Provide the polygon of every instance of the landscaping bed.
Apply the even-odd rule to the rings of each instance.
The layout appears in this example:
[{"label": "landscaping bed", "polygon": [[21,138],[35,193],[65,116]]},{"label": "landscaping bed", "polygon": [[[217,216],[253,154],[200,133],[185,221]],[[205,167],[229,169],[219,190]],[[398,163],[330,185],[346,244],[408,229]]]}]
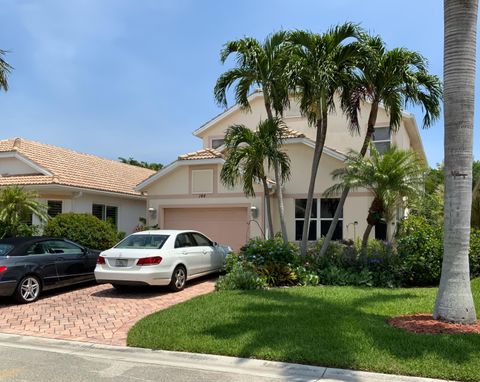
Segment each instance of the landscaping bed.
[{"label": "landscaping bed", "polygon": [[[313,287],[276,288],[265,290],[241,291],[223,291],[200,297],[149,316],[141,320],[129,331],[127,345],[149,348],[228,355],[379,372],[469,381],[480,381],[480,334],[415,334],[389,325],[387,320],[393,317],[432,312],[437,288],[421,288],[393,289],[323,286]],[[480,311],[480,278],[472,282],[477,311]]]}]

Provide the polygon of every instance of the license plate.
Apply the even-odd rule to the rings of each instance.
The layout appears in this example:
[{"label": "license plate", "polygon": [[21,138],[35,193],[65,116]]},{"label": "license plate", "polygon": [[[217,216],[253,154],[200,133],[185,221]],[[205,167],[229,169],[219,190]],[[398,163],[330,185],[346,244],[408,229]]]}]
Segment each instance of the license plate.
[{"label": "license plate", "polygon": [[115,266],[118,267],[126,267],[128,264],[128,259],[116,259],[115,262]]}]

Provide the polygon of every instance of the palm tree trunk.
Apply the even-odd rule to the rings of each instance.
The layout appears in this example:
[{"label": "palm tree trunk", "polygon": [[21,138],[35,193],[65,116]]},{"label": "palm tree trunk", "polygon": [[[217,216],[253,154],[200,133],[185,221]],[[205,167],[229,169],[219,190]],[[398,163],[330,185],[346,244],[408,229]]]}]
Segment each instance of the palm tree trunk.
[{"label": "palm tree trunk", "polygon": [[268,228],[269,238],[273,238],[274,236],[273,228],[272,215],[271,210],[270,195],[268,187],[267,178],[265,177],[266,178],[262,178],[262,182],[264,190],[265,198],[265,206],[268,224]]},{"label": "palm tree trunk", "polygon": [[365,256],[366,254],[367,247],[370,234],[373,227],[373,225],[369,224],[368,224],[366,229],[365,230],[362,240],[361,251],[360,250],[361,256]]},{"label": "palm tree trunk", "polygon": [[[324,255],[332,238],[340,216],[343,210],[344,204],[347,197],[349,193],[350,188],[346,187],[343,191],[340,198],[339,203],[335,212],[333,219],[326,236],[322,244],[320,252],[320,256]],[[366,135],[363,144],[360,154],[361,158],[365,157],[367,151],[373,134],[374,133],[376,121],[378,113],[378,107],[379,105],[378,101],[374,101],[372,104],[369,116]]]},{"label": "palm tree trunk", "polygon": [[327,119],[328,113],[326,109],[322,113],[322,117],[318,119],[316,127],[316,139],[313,159],[312,164],[310,180],[307,198],[301,244],[300,249],[301,256],[306,256],[307,251],[308,235],[311,211],[313,202],[313,197],[317,173],[326,137],[327,127]]},{"label": "palm tree trunk", "polygon": [[444,0],[444,74],[445,166],[444,170],[445,184],[444,229],[444,252],[441,279],[433,314],[434,318],[444,321],[460,323],[472,323],[476,321],[476,314],[471,291],[468,254],[469,250],[470,222],[472,190],[472,157],[475,71],[476,61],[476,32],[478,5],[478,0]]},{"label": "palm tree trunk", "polygon": [[[277,198],[279,213],[282,238],[285,244],[289,243],[288,242],[288,238],[285,220],[285,212],[283,195],[282,182],[281,178],[280,173],[279,165],[277,161],[275,161],[274,165],[276,188],[277,194]],[[264,94],[265,106],[267,115],[270,120],[273,120],[273,114],[271,109],[271,105]]]}]

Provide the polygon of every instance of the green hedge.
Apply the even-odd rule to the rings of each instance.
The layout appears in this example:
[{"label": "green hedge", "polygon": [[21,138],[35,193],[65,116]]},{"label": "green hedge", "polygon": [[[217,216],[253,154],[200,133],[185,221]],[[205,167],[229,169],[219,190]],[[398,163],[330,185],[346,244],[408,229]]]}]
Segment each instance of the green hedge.
[{"label": "green hedge", "polygon": [[118,242],[118,233],[111,223],[103,221],[92,215],[88,214],[67,213],[60,214],[49,220],[44,229],[44,236],[61,237],[68,239],[86,247],[99,250],[104,250],[110,248]]}]

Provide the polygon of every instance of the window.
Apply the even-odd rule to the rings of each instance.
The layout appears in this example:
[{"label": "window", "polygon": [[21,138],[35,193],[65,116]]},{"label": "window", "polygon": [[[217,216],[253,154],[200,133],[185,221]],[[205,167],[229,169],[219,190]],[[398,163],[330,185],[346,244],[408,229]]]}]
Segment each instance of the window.
[{"label": "window", "polygon": [[378,240],[387,240],[387,223],[384,221],[380,221],[375,227],[375,239]]},{"label": "window", "polygon": [[[314,199],[313,201],[308,234],[308,240],[311,241],[317,240],[321,237],[326,235],[329,229],[339,202],[339,199],[326,199]],[[295,239],[298,241],[302,239],[302,235],[306,205],[306,199],[295,199]],[[342,212],[332,238],[334,240],[339,240],[343,238],[343,210]]]},{"label": "window", "polygon": [[178,235],[175,241],[175,248],[191,247],[196,246],[196,244],[190,234],[186,233],[183,233]]},{"label": "window", "polygon": [[92,215],[96,216],[99,220],[110,221],[116,228],[118,225],[118,207],[114,206],[108,206],[101,204],[93,204],[92,207]]},{"label": "window", "polygon": [[224,140],[223,138],[221,139],[212,139],[212,144],[211,144],[213,149],[216,149],[224,144]]},{"label": "window", "polygon": [[54,217],[62,213],[62,201],[52,200],[48,200],[47,202],[48,210],[48,214],[50,217]]},{"label": "window", "polygon": [[41,243],[37,243],[29,247],[26,252],[26,255],[40,255],[49,254],[48,248],[43,242]]},{"label": "window", "polygon": [[170,235],[143,234],[134,234],[127,237],[115,246],[115,248],[119,248],[140,249],[144,248],[153,249],[161,249],[164,244]]},{"label": "window", "polygon": [[388,127],[376,127],[372,137],[372,141],[375,146],[375,147],[380,154],[382,154],[388,150],[390,149],[391,141],[391,136],[390,127],[386,126]]},{"label": "window", "polygon": [[214,172],[210,169],[206,169],[204,170],[192,170],[192,194],[196,194],[213,193]]},{"label": "window", "polygon": [[197,246],[213,246],[213,244],[209,239],[202,235],[198,233],[193,232],[191,235],[192,235],[197,244]]},{"label": "window", "polygon": [[77,254],[75,255],[83,254],[83,249],[80,247],[72,243],[66,241],[60,240],[54,240],[50,241],[46,241],[42,244],[47,247],[50,253],[51,253]]}]

